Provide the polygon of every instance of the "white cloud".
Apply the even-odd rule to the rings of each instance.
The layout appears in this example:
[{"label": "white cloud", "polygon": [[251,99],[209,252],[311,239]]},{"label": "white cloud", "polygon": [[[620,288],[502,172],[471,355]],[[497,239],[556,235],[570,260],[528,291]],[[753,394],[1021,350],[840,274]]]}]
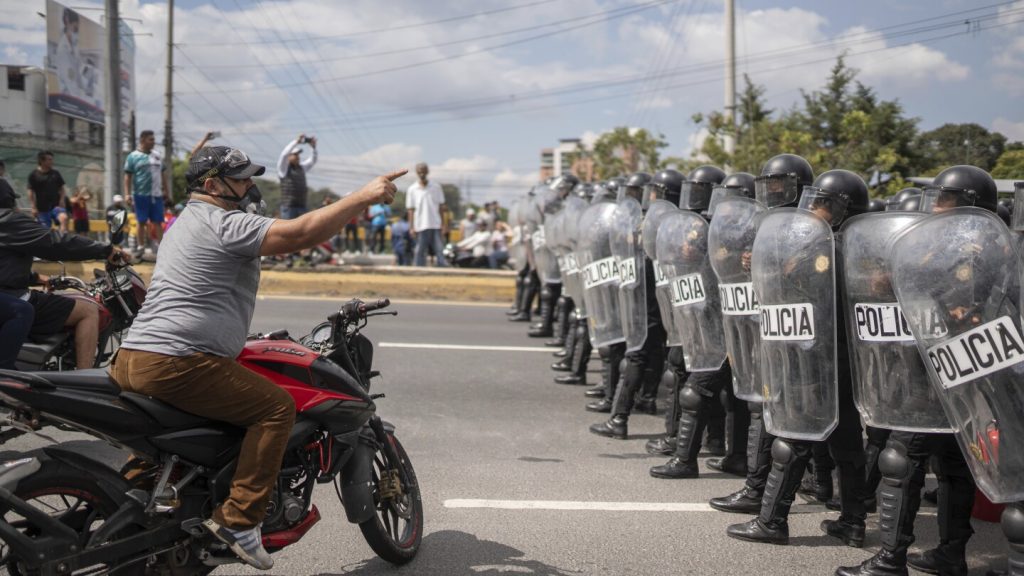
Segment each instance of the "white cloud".
[{"label": "white cloud", "polygon": [[1011,141],[1024,141],[1024,122],[1010,120],[1002,117],[997,117],[992,123],[991,127],[993,131],[999,132],[1006,136]]}]

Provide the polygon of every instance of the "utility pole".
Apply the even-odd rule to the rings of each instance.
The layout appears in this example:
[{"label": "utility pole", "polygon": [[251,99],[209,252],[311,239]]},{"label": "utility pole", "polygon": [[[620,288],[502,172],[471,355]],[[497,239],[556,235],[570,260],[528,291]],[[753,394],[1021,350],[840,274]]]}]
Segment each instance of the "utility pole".
[{"label": "utility pole", "polygon": [[118,0],[105,0],[107,60],[105,70],[106,74],[105,105],[105,171],[104,206],[111,205],[113,195],[119,193],[120,157],[122,141],[121,118],[120,61],[120,22],[118,6]]},{"label": "utility pole", "polygon": [[725,89],[725,101],[726,133],[723,143],[726,152],[731,155],[735,152],[735,139],[734,134],[736,123],[735,119],[736,99],[735,81],[736,77],[735,40],[735,0],[725,0],[726,62]]},{"label": "utility pole", "polygon": [[[167,60],[166,71],[165,112],[164,137],[164,148],[165,160],[168,164],[167,168],[170,169],[173,156],[173,120],[172,116],[173,108],[173,59],[174,37],[173,33],[174,13],[174,0],[168,0]],[[170,194],[170,190],[165,192]]]}]

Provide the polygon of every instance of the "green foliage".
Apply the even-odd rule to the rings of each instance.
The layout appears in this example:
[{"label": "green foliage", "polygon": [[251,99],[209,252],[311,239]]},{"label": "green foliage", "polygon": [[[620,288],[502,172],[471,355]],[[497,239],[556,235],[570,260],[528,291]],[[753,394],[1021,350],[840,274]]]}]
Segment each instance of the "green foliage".
[{"label": "green foliage", "polygon": [[[763,87],[755,85],[745,75],[743,89],[738,99],[735,130],[720,112],[694,116],[695,123],[707,130],[708,136],[695,155],[706,156],[711,163],[757,174],[767,159],[780,153],[793,153],[805,157],[818,173],[837,167],[859,172],[866,180],[876,171],[893,173],[898,182],[918,170],[921,158],[914,148],[918,119],[906,117],[899,101],[881,101],[873,90],[856,80],[857,71],[847,66],[843,57],[838,57],[822,90],[802,92],[802,104],[777,114],[766,107]],[[736,141],[734,154],[728,154],[722,144],[725,135],[732,135]]]},{"label": "green foliage", "polygon": [[991,172],[1006,147],[1006,137],[998,132],[991,132],[982,126],[974,123],[963,124],[945,124],[935,129],[921,134],[917,140],[916,145],[923,155],[923,164],[925,168],[963,164],[972,164]]},{"label": "green foliage", "polygon": [[1024,180],[1024,149],[1017,148],[1003,152],[998,159],[992,171],[992,176],[995,178],[1005,179]]},{"label": "green foliage", "polygon": [[611,131],[602,134],[595,143],[592,151],[585,151],[581,148],[579,152],[589,156],[594,162],[596,179],[604,179],[639,171],[654,172],[662,166],[660,152],[668,145],[662,135],[654,135],[645,129],[633,130],[626,127],[617,127]]}]

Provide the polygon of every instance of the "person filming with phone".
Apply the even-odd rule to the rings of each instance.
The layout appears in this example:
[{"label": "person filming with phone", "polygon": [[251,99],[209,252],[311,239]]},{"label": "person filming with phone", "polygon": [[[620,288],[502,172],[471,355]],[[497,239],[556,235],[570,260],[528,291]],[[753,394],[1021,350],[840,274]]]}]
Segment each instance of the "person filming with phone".
[{"label": "person filming with phone", "polygon": [[[306,172],[313,168],[317,160],[317,138],[300,134],[297,138],[288,144],[283,150],[278,163],[278,174],[281,185],[281,218],[287,220],[298,218],[307,212],[307,197],[308,191],[306,179]],[[308,158],[302,161],[301,156],[303,150],[299,147],[303,144],[309,144],[311,152]]]}]

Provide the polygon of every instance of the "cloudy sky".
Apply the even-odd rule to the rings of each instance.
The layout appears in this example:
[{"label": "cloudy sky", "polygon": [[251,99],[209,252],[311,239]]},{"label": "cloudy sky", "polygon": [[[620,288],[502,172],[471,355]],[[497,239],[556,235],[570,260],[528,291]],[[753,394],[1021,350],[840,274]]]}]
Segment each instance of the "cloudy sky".
[{"label": "cloudy sky", "polygon": [[[666,135],[669,154],[686,155],[701,137],[690,116],[719,108],[723,98],[723,1],[715,0],[178,0],[175,15],[175,118],[177,143],[187,150],[208,128],[224,133],[218,142],[242,147],[255,159],[273,165],[284,143],[302,131],[320,137],[321,162],[310,178],[343,194],[379,173],[427,160],[439,179],[462,184],[475,201],[512,198],[536,177],[540,150],[566,137],[589,137],[619,125],[644,127]],[[836,54],[845,50],[864,81],[886,98],[898,98],[925,130],[949,122],[976,122],[1024,141],[1024,1],[966,0],[827,0],[736,0],[738,69],[766,88],[770,106],[786,109],[800,98],[800,90],[820,87]],[[138,35],[136,62],[138,126],[159,129],[163,124],[164,67],[166,59],[167,3],[121,0],[121,12]],[[45,0],[0,0],[0,46],[4,63],[41,65],[45,48]],[[103,6],[98,0],[67,0],[74,7]],[[80,14],[98,21],[103,12],[83,9]]]}]

